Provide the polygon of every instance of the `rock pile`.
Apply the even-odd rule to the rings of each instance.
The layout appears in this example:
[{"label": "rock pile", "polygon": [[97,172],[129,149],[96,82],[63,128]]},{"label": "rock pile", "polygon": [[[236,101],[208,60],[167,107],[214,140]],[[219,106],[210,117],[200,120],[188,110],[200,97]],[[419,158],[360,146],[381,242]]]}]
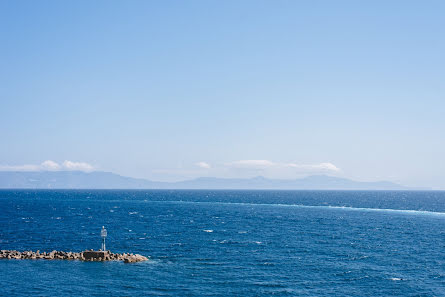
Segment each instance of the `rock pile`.
[{"label": "rock pile", "polygon": [[137,254],[124,253],[122,254],[117,253],[113,253],[109,251],[94,251],[92,250],[80,252],[70,252],[58,251],[54,250],[51,252],[40,252],[39,250],[35,252],[31,251],[24,251],[22,252],[14,250],[0,250],[0,259],[33,259],[62,260],[69,260],[92,261],[123,261],[126,263],[131,263],[145,261],[149,259],[144,256]]}]

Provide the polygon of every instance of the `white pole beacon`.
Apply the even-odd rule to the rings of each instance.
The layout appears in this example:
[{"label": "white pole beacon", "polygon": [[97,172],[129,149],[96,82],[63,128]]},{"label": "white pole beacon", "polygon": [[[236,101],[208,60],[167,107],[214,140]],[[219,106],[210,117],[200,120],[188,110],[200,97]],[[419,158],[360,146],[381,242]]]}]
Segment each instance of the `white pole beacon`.
[{"label": "white pole beacon", "polygon": [[101,249],[102,251],[106,251],[105,238],[106,240],[107,235],[107,231],[104,227],[103,225],[102,228],[101,233],[102,241],[102,245]]}]

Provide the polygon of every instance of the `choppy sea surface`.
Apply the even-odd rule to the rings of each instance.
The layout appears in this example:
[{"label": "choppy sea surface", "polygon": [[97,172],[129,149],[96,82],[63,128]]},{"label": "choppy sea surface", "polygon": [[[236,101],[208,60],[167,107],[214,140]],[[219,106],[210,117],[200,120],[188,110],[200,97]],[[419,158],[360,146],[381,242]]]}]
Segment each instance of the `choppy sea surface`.
[{"label": "choppy sea surface", "polygon": [[0,295],[5,296],[173,296],[389,296],[445,296],[445,192],[365,191],[176,191],[26,190],[0,190],[0,249],[31,250],[49,251],[53,250],[76,251],[100,248],[100,230],[103,224],[108,230],[107,247],[114,252],[132,252],[150,256],[150,261],[139,263],[27,260],[0,260]]}]

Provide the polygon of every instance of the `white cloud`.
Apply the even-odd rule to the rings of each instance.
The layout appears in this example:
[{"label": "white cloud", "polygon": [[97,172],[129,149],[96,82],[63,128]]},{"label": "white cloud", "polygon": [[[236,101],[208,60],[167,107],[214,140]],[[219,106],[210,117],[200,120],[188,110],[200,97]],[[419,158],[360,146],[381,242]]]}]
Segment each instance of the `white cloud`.
[{"label": "white cloud", "polygon": [[195,165],[201,168],[206,169],[210,169],[211,167],[211,165],[205,162],[201,162],[203,161],[196,163]]},{"label": "white cloud", "polygon": [[53,171],[60,170],[61,166],[57,163],[51,160],[47,160],[42,163],[41,163],[40,167],[43,169],[50,170],[55,170]]},{"label": "white cloud", "polygon": [[69,171],[90,171],[95,170],[93,166],[87,163],[83,162],[73,162],[68,160],[64,161],[62,165],[61,165],[54,161],[50,160],[46,160],[39,165],[34,164],[16,165],[0,165],[0,171],[58,171],[62,170]]},{"label": "white cloud", "polygon": [[294,169],[300,172],[337,172],[341,170],[338,167],[331,163],[307,164],[285,163],[279,163],[267,160],[238,160],[239,161],[230,162],[225,165],[232,168],[245,169],[252,169],[261,170],[272,169],[289,168]]},{"label": "white cloud", "polygon": [[79,171],[91,171],[95,168],[93,166],[87,163],[83,162],[74,162],[66,160],[65,160],[62,165],[64,169],[68,170]]}]

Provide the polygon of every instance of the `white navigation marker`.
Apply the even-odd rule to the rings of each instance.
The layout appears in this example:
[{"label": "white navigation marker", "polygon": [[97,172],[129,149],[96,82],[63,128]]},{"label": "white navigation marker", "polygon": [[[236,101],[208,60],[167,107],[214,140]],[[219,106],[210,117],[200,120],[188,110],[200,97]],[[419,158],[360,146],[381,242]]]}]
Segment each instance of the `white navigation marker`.
[{"label": "white navigation marker", "polygon": [[102,251],[106,251],[105,238],[106,240],[107,235],[107,231],[104,227],[103,225],[102,228],[101,233],[102,241],[102,245],[101,249]]}]

